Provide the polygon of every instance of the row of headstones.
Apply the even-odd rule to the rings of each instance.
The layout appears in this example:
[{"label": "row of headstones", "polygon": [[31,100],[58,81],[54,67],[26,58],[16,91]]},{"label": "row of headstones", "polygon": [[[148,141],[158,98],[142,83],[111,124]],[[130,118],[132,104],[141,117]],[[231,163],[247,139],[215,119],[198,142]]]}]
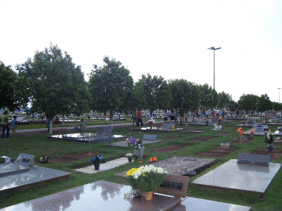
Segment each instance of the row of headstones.
[{"label": "row of headstones", "polygon": [[[207,122],[203,119],[194,119],[194,122],[192,123],[197,124],[201,124],[205,125],[206,123]],[[208,124],[212,124],[212,119],[208,119]]]}]

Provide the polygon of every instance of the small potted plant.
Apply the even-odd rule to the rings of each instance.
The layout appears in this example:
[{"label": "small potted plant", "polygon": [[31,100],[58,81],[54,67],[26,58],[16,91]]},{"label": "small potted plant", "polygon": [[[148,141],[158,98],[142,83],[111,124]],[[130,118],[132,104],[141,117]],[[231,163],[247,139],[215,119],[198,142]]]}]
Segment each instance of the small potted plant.
[{"label": "small potted plant", "polygon": [[132,157],[133,157],[132,153],[127,153],[125,156],[127,157],[129,162],[132,162]]},{"label": "small potted plant", "polygon": [[142,138],[138,139],[140,140],[134,142],[134,145],[135,153],[139,155],[139,159],[142,159],[143,157],[144,150],[145,148],[142,143]]},{"label": "small potted plant", "polygon": [[267,131],[269,132],[265,132],[265,136],[264,139],[265,137],[265,142],[269,144],[268,147],[268,151],[271,152],[273,151],[273,147],[272,144],[274,143],[275,139],[275,134],[270,131],[272,130]]},{"label": "small potted plant", "polygon": [[99,170],[99,168],[100,164],[101,164],[105,163],[105,159],[100,155],[96,155],[96,156],[91,158],[90,161],[91,162],[92,162],[95,168],[95,170]]},{"label": "small potted plant", "polygon": [[146,201],[147,200],[151,200],[153,195],[153,192],[157,190],[160,186],[164,180],[165,176],[168,172],[160,167],[156,167],[152,165],[145,165],[147,166],[142,166],[139,168],[133,168],[127,172],[124,176],[124,178],[125,176],[132,187],[132,189],[136,190],[139,189],[141,193],[144,193]]}]

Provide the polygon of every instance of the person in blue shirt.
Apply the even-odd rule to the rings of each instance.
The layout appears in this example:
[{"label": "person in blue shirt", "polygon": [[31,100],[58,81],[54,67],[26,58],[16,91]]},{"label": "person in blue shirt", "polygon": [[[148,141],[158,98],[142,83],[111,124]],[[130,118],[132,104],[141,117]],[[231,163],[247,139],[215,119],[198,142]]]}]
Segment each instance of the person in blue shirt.
[{"label": "person in blue shirt", "polygon": [[12,117],[15,118],[11,121],[12,135],[12,136],[16,136],[16,129],[18,129],[17,124],[17,120],[16,122],[17,116]]}]

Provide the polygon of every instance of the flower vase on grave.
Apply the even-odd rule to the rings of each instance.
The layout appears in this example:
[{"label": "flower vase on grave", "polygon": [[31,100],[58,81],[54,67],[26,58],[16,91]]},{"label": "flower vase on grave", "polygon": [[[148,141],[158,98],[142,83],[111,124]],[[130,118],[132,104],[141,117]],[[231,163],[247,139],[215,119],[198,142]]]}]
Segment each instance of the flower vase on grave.
[{"label": "flower vase on grave", "polygon": [[139,155],[139,159],[142,159],[143,157],[144,149],[140,149],[142,150],[135,150],[135,153]]},{"label": "flower vase on grave", "polygon": [[132,157],[128,157],[128,161],[131,162],[132,162]]},{"label": "flower vase on grave", "polygon": [[100,164],[98,163],[94,163],[94,166],[95,170],[99,170],[99,168]]},{"label": "flower vase on grave", "polygon": [[218,119],[219,124],[221,124],[221,119]]},{"label": "flower vase on grave", "polygon": [[208,126],[208,121],[206,121],[206,126]]},{"label": "flower vase on grave", "polygon": [[253,140],[254,138],[254,133],[252,133],[254,132],[250,133],[250,140]]},{"label": "flower vase on grave", "polygon": [[268,146],[268,152],[272,152],[273,151],[273,147],[270,143]]},{"label": "flower vase on grave", "polygon": [[245,136],[241,135],[240,137],[241,143],[244,143],[245,139]]},{"label": "flower vase on grave", "polygon": [[149,191],[151,192],[146,192],[144,193],[145,197],[145,200],[151,200],[153,195],[153,191]]}]

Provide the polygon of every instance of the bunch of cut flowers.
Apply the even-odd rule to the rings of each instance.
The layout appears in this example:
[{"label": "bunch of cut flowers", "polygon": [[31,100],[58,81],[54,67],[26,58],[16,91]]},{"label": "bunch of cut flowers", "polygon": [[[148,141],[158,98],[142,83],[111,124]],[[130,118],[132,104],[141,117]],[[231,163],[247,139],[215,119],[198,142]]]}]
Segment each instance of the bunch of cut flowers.
[{"label": "bunch of cut flowers", "polygon": [[132,189],[138,189],[142,192],[146,192],[155,191],[159,188],[165,177],[165,176],[168,172],[160,167],[156,167],[152,165],[145,165],[147,166],[142,166],[139,168],[133,168],[127,172],[124,176],[124,178],[125,176],[132,187]]},{"label": "bunch of cut flowers", "polygon": [[264,139],[265,137],[265,142],[271,145],[272,145],[275,140],[275,134],[270,131],[272,130],[267,131],[269,132],[265,132],[265,136]]},{"label": "bunch of cut flowers", "polygon": [[134,142],[134,149],[138,150],[145,149],[142,143],[142,138],[138,139],[140,140]]},{"label": "bunch of cut flowers", "polygon": [[244,133],[242,130],[241,126],[240,128],[239,128],[236,130],[239,134],[240,135],[242,136]]}]

